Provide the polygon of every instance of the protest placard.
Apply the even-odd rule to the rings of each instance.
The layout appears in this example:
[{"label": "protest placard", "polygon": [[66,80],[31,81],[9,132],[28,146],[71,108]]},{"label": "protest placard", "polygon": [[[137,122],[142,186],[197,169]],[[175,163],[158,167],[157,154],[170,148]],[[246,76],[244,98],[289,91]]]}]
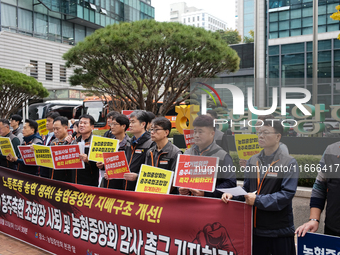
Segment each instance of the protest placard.
[{"label": "protest placard", "polygon": [[13,154],[11,155],[16,156],[16,155],[14,151],[11,141],[9,137],[0,137],[0,147],[2,155],[7,156],[9,154]]},{"label": "protest placard", "polygon": [[60,146],[51,146],[52,157],[54,165],[54,169],[83,169],[84,167],[84,162],[80,160],[79,156],[80,152],[80,148],[79,145],[62,145]]},{"label": "protest placard", "polygon": [[88,159],[95,162],[104,162],[103,155],[103,153],[108,152],[114,152],[118,151],[119,144],[119,140],[115,139],[102,137],[98,136],[92,136],[92,138],[90,146]]},{"label": "protest placard", "polygon": [[244,159],[248,160],[250,158],[254,155],[259,153],[259,152],[263,149],[259,147],[258,140],[258,136],[254,134],[235,134],[235,144],[238,155],[240,159]]},{"label": "protest placard", "polygon": [[123,179],[124,173],[130,173],[124,150],[119,152],[107,153],[103,153],[104,162],[105,170],[107,174],[109,179]]},{"label": "protest placard", "polygon": [[34,155],[34,151],[31,150],[31,146],[18,146],[18,148],[25,165],[36,165],[35,157]]},{"label": "protest placard", "polygon": [[49,131],[46,128],[46,124],[47,120],[46,119],[42,119],[40,120],[36,120],[36,121],[38,124],[38,131],[41,136],[43,135],[47,135]]},{"label": "protest placard", "polygon": [[42,145],[39,145],[33,144],[34,153],[36,164],[36,165],[50,168],[54,168],[54,166],[52,158],[51,147]]},{"label": "protest placard", "polygon": [[194,144],[194,130],[184,129],[183,130],[184,137],[185,139],[186,147],[189,148]]}]

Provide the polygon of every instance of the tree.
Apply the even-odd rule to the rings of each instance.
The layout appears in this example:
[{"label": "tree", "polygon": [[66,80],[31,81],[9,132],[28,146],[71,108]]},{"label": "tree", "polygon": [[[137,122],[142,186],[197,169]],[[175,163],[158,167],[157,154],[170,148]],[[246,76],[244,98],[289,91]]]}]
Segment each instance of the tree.
[{"label": "tree", "polygon": [[49,95],[48,91],[44,88],[42,84],[35,79],[19,72],[7,69],[0,68],[0,118],[8,118],[22,107],[22,104],[29,100],[35,100],[43,98]]},{"label": "tree", "polygon": [[[337,7],[336,5],[337,12],[333,13],[330,17],[334,20],[339,20],[340,22],[340,5],[338,5]],[[338,38],[340,41],[340,35],[339,33]]]},{"label": "tree", "polygon": [[230,28],[226,29],[228,30],[217,30],[216,32],[220,34],[222,39],[230,45],[231,44],[237,44],[241,42],[242,40],[241,35],[240,37],[239,33],[237,29],[234,30]]},{"label": "tree", "polygon": [[[190,88],[190,79],[196,77],[203,77],[210,78],[222,71],[235,72],[239,67],[239,58],[236,52],[230,48],[221,38],[219,34],[207,31],[202,28],[193,27],[177,23],[159,22],[152,20],[144,20],[128,23],[113,24],[98,30],[64,54],[67,67],[76,66],[74,74],[70,81],[72,85],[82,85],[87,88],[97,91],[106,92],[117,97],[133,107],[164,115],[177,104],[185,100],[190,96],[182,97]],[[158,111],[156,101],[164,101]]]},{"label": "tree", "polygon": [[249,31],[250,37],[244,36],[243,41],[245,43],[253,43],[254,41],[254,31],[252,30]]}]

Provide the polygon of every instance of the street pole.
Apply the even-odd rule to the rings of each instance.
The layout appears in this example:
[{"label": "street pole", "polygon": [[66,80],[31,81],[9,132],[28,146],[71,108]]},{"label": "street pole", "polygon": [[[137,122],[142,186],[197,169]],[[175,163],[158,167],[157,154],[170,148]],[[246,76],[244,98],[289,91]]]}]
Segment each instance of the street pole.
[{"label": "street pole", "polygon": [[257,65],[258,61],[257,61],[259,56],[258,53],[258,47],[257,43],[258,39],[258,23],[257,25],[258,19],[258,11],[259,13],[258,6],[258,0],[254,0],[254,12],[255,10],[254,17],[254,41],[254,92],[254,98],[255,106],[259,107],[259,91],[258,72],[258,67]]},{"label": "street pole", "polygon": [[312,96],[312,104],[315,106],[317,103],[317,96],[318,90],[317,92],[318,86],[318,0],[313,0],[313,75]]}]

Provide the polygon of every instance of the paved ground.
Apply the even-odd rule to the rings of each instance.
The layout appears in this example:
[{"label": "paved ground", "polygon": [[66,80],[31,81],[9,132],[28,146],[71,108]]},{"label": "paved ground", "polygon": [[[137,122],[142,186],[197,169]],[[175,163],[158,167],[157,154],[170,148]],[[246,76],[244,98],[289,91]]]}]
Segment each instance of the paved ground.
[{"label": "paved ground", "polygon": [[1,233],[0,234],[0,255],[41,255],[50,254],[43,251],[25,243],[17,240]]}]

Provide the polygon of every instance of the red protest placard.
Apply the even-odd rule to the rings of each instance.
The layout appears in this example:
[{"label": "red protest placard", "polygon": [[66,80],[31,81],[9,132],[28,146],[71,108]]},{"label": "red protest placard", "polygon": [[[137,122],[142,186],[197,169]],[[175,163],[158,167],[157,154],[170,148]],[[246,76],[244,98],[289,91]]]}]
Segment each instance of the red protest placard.
[{"label": "red protest placard", "polygon": [[36,165],[35,157],[34,156],[34,152],[32,151],[30,146],[18,146],[19,152],[20,150],[21,157],[23,160],[25,165]]},{"label": "red protest placard", "polygon": [[52,158],[54,162],[55,169],[83,169],[84,167],[84,162],[80,160],[79,156],[80,152],[80,150],[79,145],[63,145],[59,146],[51,146],[52,156]]},{"label": "red protest placard", "polygon": [[105,169],[109,179],[123,179],[124,173],[130,173],[129,169],[125,154],[125,152],[121,151],[119,152],[107,153],[103,153],[103,154]]},{"label": "red protest placard", "polygon": [[186,147],[189,148],[194,144],[194,130],[184,129],[183,130],[184,137],[185,139]]},{"label": "red protest placard", "polygon": [[187,188],[192,189],[196,189],[204,191],[213,192],[215,189],[216,177],[218,169],[218,157],[212,157],[189,155],[184,155],[180,154],[178,157],[175,174],[175,177],[173,186]]}]

